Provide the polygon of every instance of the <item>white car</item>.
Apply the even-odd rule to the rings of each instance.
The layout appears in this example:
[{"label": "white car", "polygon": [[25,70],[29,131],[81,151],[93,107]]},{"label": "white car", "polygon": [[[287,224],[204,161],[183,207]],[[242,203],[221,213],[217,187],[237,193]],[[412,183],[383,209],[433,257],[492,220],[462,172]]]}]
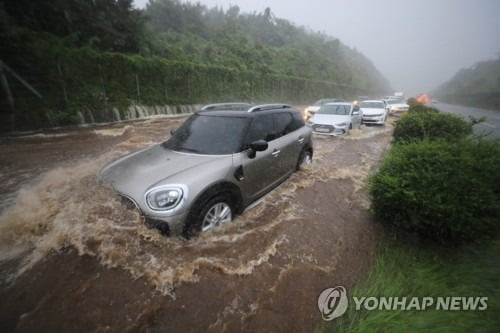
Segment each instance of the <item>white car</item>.
[{"label": "white car", "polygon": [[313,131],[313,133],[326,135],[337,136],[345,134],[351,129],[360,127],[362,118],[362,112],[357,104],[343,102],[345,103],[328,103],[321,106],[309,120],[307,125],[311,127]]},{"label": "white car", "polygon": [[408,111],[409,107],[410,106],[402,101],[403,100],[397,99],[389,99],[384,101],[386,102],[386,103],[389,107],[390,112],[401,112]]},{"label": "white car", "polygon": [[311,106],[309,106],[305,109],[304,113],[305,119],[308,119],[313,116],[315,112],[319,110],[322,105],[329,103],[345,102],[345,100],[336,98],[325,98],[317,101]]},{"label": "white car", "polygon": [[362,122],[368,124],[384,124],[386,120],[387,116],[389,112],[389,106],[382,100],[364,100],[359,105],[363,115],[362,118]]}]

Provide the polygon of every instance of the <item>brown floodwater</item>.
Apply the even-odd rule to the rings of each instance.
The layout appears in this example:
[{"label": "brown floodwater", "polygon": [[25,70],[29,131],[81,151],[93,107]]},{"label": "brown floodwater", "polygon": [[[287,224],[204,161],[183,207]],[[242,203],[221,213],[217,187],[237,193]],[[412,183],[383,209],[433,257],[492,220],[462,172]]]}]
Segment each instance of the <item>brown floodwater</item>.
[{"label": "brown floodwater", "polygon": [[366,177],[375,169],[390,141],[393,125],[364,127],[340,138],[314,136],[314,163],[301,171],[297,172],[258,205],[227,225],[189,240],[176,237],[164,237],[155,230],[146,227],[137,211],[124,205],[114,191],[96,183],[96,173],[107,163],[119,156],[166,139],[171,129],[179,125],[184,118],[156,118],[141,121],[73,129],[62,129],[0,139],[0,328],[1,332],[18,331],[110,332],[139,331],[155,332],[244,331],[310,331],[321,326],[321,315],[317,308],[317,298],[323,289],[339,285],[350,286],[371,265],[377,237],[377,227],[368,213],[369,202],[365,188]]}]

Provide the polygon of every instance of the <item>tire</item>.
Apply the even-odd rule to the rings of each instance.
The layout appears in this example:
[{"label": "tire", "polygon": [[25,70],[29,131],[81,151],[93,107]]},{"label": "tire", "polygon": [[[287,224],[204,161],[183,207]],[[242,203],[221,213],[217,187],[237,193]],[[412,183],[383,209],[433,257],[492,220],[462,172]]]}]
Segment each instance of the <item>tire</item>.
[{"label": "tire", "polygon": [[311,164],[312,162],[312,155],[310,151],[304,150],[303,150],[299,156],[299,158],[297,162],[296,170],[298,171],[300,170],[302,165],[307,164]]},{"label": "tire", "polygon": [[198,232],[207,232],[220,225],[232,221],[235,211],[233,203],[229,196],[230,195],[222,194],[214,197],[208,200],[201,200],[202,207],[197,209],[196,204],[192,208],[197,210],[189,214],[190,216],[187,221],[187,225],[184,229],[184,237],[189,238],[194,234]]}]

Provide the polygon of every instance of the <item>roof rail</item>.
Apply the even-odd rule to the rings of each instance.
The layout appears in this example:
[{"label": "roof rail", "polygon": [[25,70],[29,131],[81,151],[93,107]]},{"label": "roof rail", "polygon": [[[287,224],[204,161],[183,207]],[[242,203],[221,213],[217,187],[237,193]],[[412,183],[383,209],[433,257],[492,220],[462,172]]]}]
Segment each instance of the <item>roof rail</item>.
[{"label": "roof rail", "polygon": [[240,109],[245,109],[245,110],[251,107],[251,104],[242,102],[231,102],[227,103],[220,103],[210,104],[206,105],[201,108],[201,111],[219,110],[223,110]]},{"label": "roof rail", "polygon": [[263,104],[261,105],[257,105],[249,109],[248,112],[253,112],[270,110],[279,109],[288,109],[292,108],[292,106],[285,104]]}]

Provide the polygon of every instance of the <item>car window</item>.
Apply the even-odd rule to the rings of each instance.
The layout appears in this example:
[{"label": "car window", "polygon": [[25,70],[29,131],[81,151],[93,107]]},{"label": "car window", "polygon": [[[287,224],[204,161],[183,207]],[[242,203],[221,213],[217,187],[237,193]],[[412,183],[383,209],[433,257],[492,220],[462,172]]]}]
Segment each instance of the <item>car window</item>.
[{"label": "car window", "polygon": [[306,125],[302,116],[299,112],[294,112],[292,113],[293,119],[293,130],[296,130]]},{"label": "car window", "polygon": [[163,144],[164,147],[176,151],[189,152],[203,154],[210,154],[219,155],[236,153],[241,151],[243,139],[248,125],[248,118],[242,117],[218,117],[199,115],[193,115],[185,121],[183,125],[176,131],[170,139]]},{"label": "car window", "polygon": [[363,108],[383,108],[385,107],[384,103],[380,102],[362,102],[361,104],[360,102],[360,107]]},{"label": "car window", "polygon": [[330,105],[329,104],[322,106],[317,112],[317,114],[336,115],[349,115],[350,110],[350,106],[348,105],[338,105],[332,104]]},{"label": "car window", "polygon": [[280,137],[289,133],[293,130],[293,119],[291,114],[287,112],[283,112],[285,113],[277,113],[273,114],[276,137]]},{"label": "car window", "polygon": [[252,122],[249,130],[247,136],[246,143],[248,144],[255,141],[260,140],[266,140],[267,142],[271,141],[275,139],[275,135],[273,119],[272,115],[260,115],[255,117]]},{"label": "car window", "polygon": [[294,121],[292,116],[289,112],[285,112],[283,113],[279,113],[273,114],[275,129],[276,137],[280,137],[285,135],[291,132],[296,129],[294,126]]},{"label": "car window", "polygon": [[312,105],[317,106],[321,106],[327,103],[333,103],[340,102],[344,102],[344,100],[342,99],[336,98],[332,98],[334,99],[321,99],[317,101]]}]

